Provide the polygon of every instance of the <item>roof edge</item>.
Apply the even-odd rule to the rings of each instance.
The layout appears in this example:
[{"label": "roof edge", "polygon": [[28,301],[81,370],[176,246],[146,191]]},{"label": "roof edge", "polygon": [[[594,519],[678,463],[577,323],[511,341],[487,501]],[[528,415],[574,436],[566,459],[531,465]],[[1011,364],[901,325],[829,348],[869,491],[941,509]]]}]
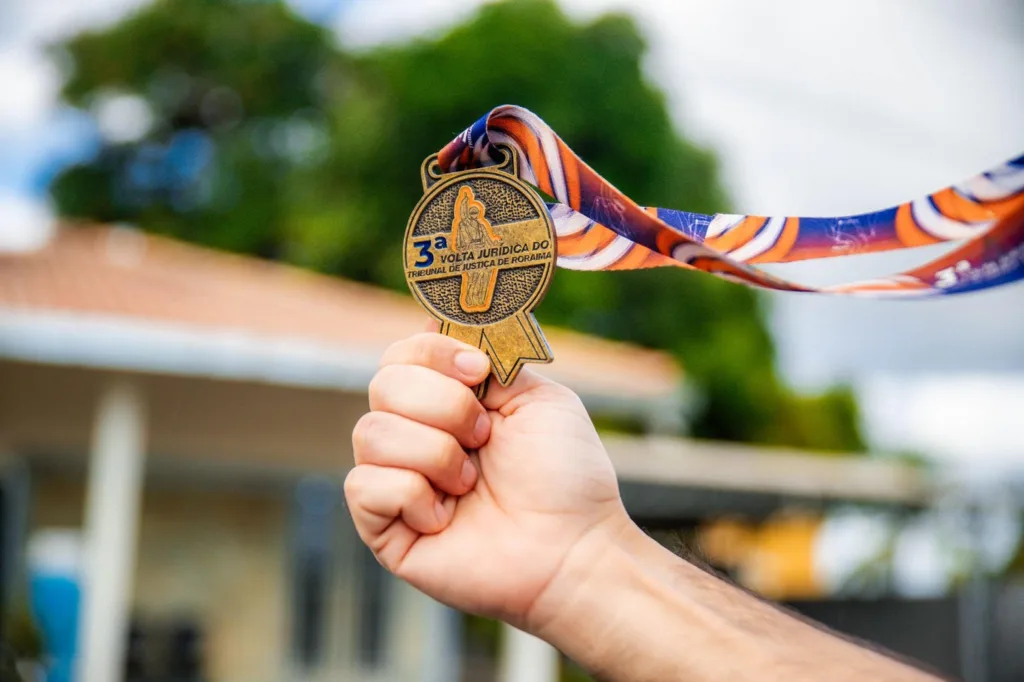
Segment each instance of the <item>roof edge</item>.
[{"label": "roof edge", "polygon": [[153,321],[135,321],[116,316],[92,315],[54,311],[40,312],[0,307],[0,358],[40,364],[257,382],[284,386],[354,391],[364,390],[378,367],[379,357],[370,351],[314,343],[300,339],[258,337],[243,330],[225,329],[217,330]]},{"label": "roof edge", "polygon": [[[271,337],[236,328],[214,328],[119,316],[0,306],[0,359],[32,363],[95,369],[255,382],[288,387],[363,393],[379,366],[380,352],[369,348],[313,342],[303,338]],[[675,430],[672,419],[682,413],[683,400],[680,392],[658,396],[611,396],[583,383],[566,381],[588,408],[599,412],[641,417],[658,431]]]},{"label": "roof edge", "polygon": [[720,490],[782,494],[798,498],[819,499],[858,503],[873,503],[921,506],[928,504],[937,494],[935,483],[928,474],[904,463],[860,456],[829,456],[817,452],[701,440],[654,437],[631,438],[602,433],[602,439],[622,480],[637,483],[677,485]]}]

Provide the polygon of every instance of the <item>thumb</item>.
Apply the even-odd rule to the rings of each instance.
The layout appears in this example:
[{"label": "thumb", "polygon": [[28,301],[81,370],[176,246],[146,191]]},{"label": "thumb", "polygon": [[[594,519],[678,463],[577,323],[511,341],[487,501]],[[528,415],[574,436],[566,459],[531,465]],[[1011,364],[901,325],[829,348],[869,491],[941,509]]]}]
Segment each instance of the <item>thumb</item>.
[{"label": "thumb", "polygon": [[498,411],[504,416],[508,416],[525,403],[540,399],[551,401],[571,400],[575,402],[579,400],[571,390],[535,372],[528,368],[524,368],[509,386],[501,386],[492,375],[487,393],[482,403],[486,409]]}]

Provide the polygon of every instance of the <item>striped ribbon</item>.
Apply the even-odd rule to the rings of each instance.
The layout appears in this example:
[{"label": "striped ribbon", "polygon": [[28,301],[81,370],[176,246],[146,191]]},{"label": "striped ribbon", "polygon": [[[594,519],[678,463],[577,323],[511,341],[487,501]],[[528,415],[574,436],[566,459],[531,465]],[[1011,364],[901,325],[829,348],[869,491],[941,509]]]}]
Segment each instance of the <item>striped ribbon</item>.
[{"label": "striped ribbon", "polygon": [[[725,214],[708,215],[668,209],[640,207],[584,163],[538,116],[520,107],[506,105],[492,110],[439,152],[439,167],[448,172],[491,165],[503,155],[492,152],[491,144],[510,145],[520,154],[519,177],[557,202],[547,204],[556,225],[559,267],[580,270],[625,270],[670,266],[696,269],[745,284],[774,290],[886,297],[946,295],[980,290],[1024,279],[1024,156],[917,200],[879,211],[844,217],[772,217]],[[948,253],[918,267],[885,277],[841,285],[813,287],[786,281],[754,266],[888,251],[940,243],[963,242]]]}]

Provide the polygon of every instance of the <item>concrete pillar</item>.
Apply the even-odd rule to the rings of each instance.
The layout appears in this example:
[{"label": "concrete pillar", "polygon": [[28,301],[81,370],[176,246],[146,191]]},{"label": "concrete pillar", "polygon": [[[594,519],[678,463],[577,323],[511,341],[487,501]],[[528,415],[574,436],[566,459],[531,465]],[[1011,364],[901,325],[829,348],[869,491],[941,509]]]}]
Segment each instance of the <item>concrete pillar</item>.
[{"label": "concrete pillar", "polygon": [[961,674],[965,682],[988,682],[990,678],[990,665],[992,656],[991,643],[992,595],[991,582],[986,575],[982,553],[982,539],[986,534],[985,511],[979,502],[967,501],[962,512],[965,516],[965,527],[969,529],[970,556],[969,577],[959,593],[959,635],[961,651]]},{"label": "concrete pillar", "polygon": [[461,679],[462,640],[461,617],[458,612],[434,600],[427,598],[424,605],[425,615],[425,631],[420,682],[450,682]]},{"label": "concrete pillar", "polygon": [[410,585],[388,574],[385,578],[388,594],[386,609],[386,645],[385,670],[381,670],[389,680],[416,680],[421,672],[422,650],[424,638],[423,626],[425,622],[422,608],[428,598]]},{"label": "concrete pillar", "polygon": [[461,636],[461,620],[459,614],[405,583],[394,578],[389,578],[391,591],[388,607],[388,634],[387,679],[406,680],[417,682],[451,682],[460,678],[462,657]]},{"label": "concrete pillar", "polygon": [[502,643],[499,667],[499,682],[557,682],[560,674],[560,656],[558,651],[542,640],[508,625],[502,625]]},{"label": "concrete pillar", "polygon": [[453,682],[461,678],[462,650],[461,618],[459,613],[434,600],[406,583],[389,576],[389,595],[387,609],[387,643],[386,670],[377,671],[382,677],[371,677],[371,671],[362,670],[362,680],[381,679],[420,682]]},{"label": "concrete pillar", "polygon": [[84,533],[85,547],[82,605],[79,635],[77,682],[123,682],[132,581],[135,562],[136,540],[144,468],[145,418],[143,400],[138,388],[126,381],[116,381],[105,388],[100,398],[96,415],[86,490]]}]

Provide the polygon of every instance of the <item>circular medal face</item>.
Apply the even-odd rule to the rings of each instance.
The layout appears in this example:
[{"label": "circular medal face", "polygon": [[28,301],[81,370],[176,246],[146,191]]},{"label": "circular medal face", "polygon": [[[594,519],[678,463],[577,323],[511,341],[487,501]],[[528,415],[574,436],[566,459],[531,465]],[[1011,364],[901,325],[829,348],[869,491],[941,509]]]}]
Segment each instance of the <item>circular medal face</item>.
[{"label": "circular medal face", "polygon": [[556,261],[556,243],[552,221],[545,205],[531,188],[517,178],[503,171],[483,169],[446,175],[429,189],[414,210],[405,233],[404,266],[407,280],[414,295],[431,314],[442,321],[465,327],[491,326],[531,311],[539,304],[551,280]]}]

